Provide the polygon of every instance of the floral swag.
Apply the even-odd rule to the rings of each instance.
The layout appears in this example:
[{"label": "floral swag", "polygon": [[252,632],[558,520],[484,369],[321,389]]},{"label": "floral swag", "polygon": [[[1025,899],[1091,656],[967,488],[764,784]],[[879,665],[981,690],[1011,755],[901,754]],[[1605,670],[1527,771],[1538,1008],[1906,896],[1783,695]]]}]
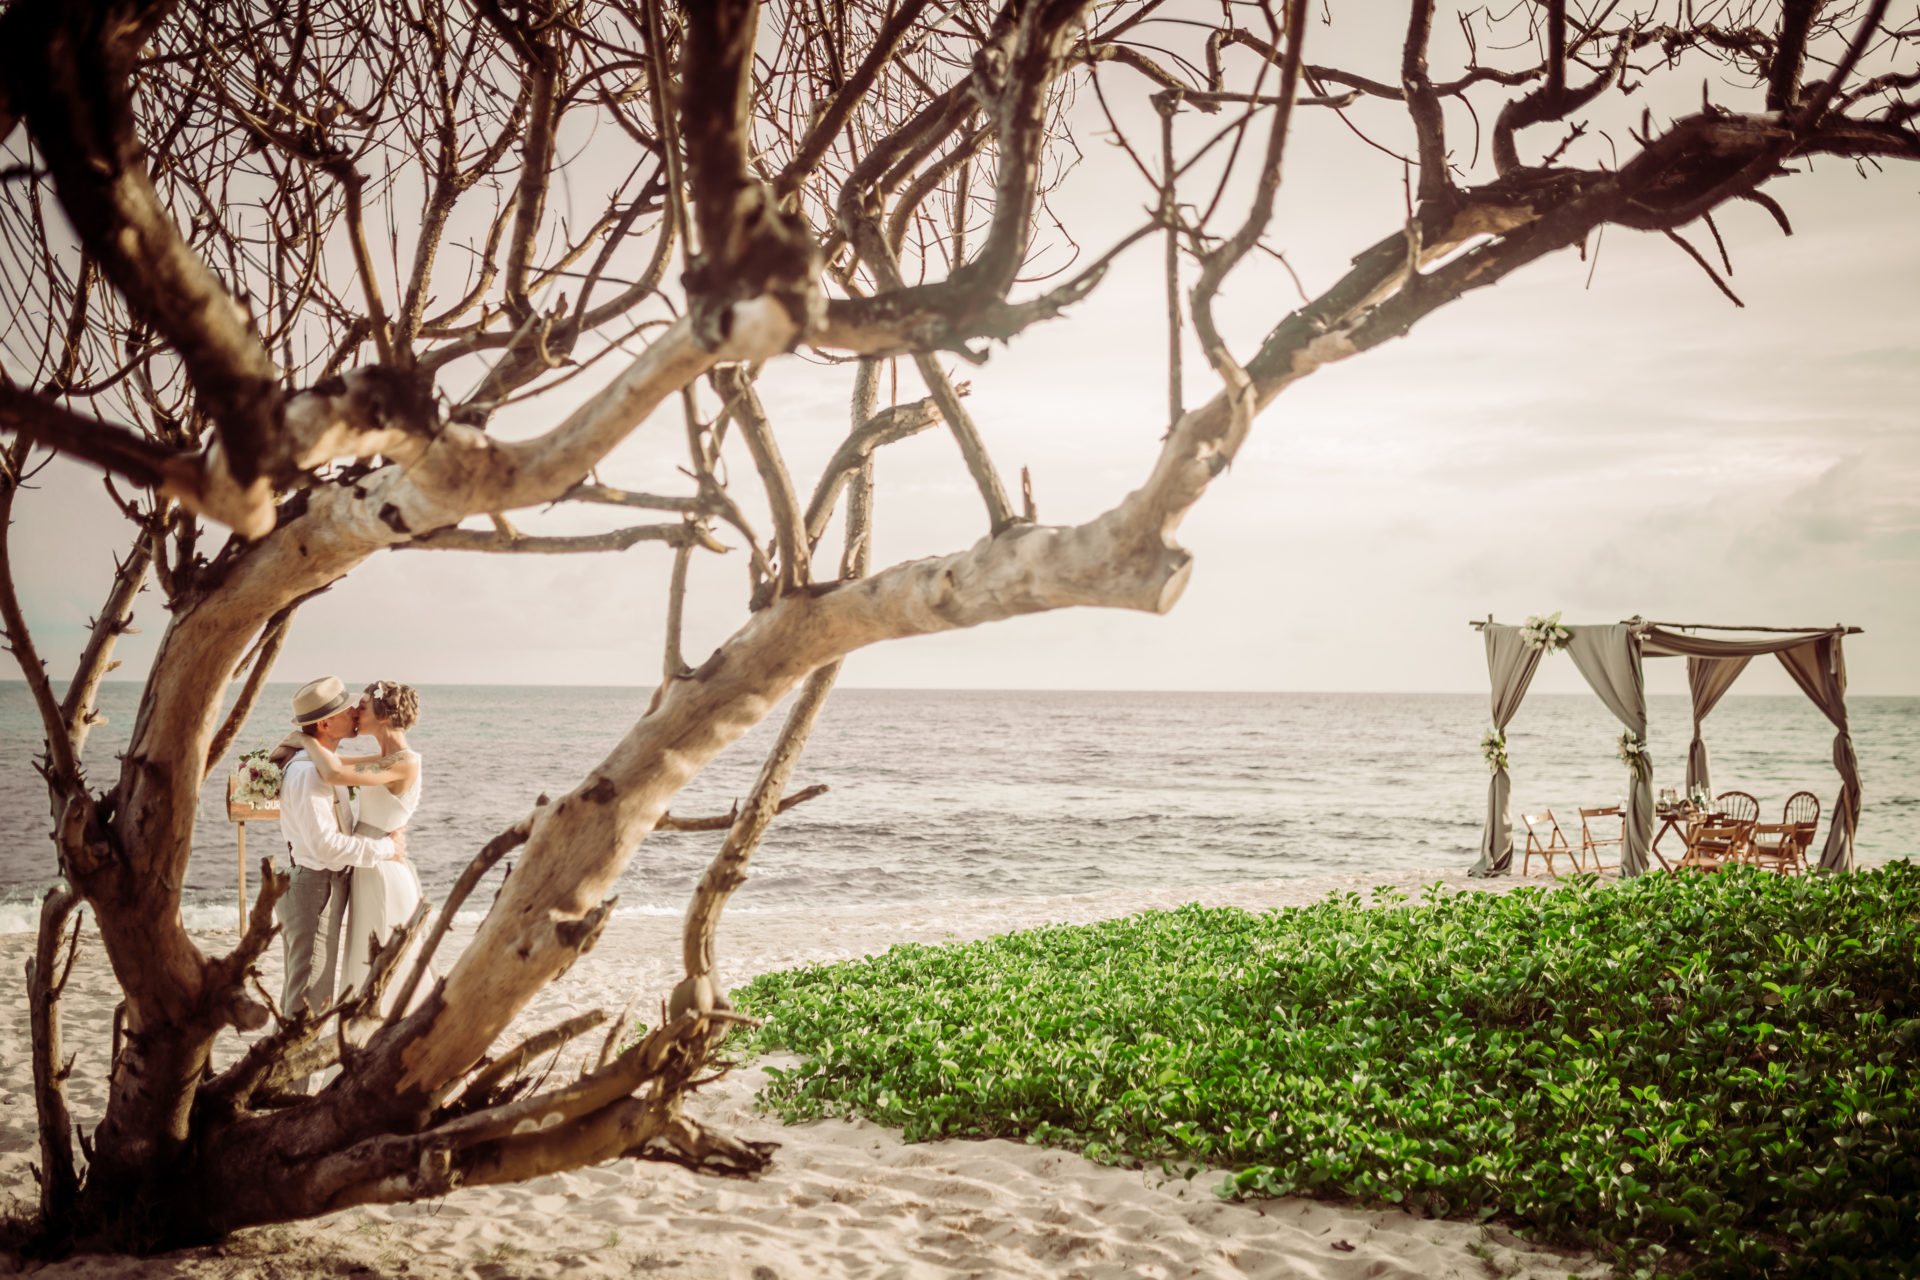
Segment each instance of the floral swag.
[{"label": "floral swag", "polygon": [[1621,733],[1617,743],[1617,756],[1629,769],[1635,778],[1642,780],[1650,779],[1650,760],[1646,744],[1630,729]]},{"label": "floral swag", "polygon": [[1496,773],[1508,768],[1507,744],[1503,734],[1497,729],[1490,729],[1481,739],[1481,751],[1490,773]]},{"label": "floral swag", "polygon": [[1571,638],[1570,631],[1560,624],[1561,612],[1557,611],[1543,618],[1537,615],[1529,616],[1521,629],[1523,639],[1530,648],[1545,653],[1565,650]]}]

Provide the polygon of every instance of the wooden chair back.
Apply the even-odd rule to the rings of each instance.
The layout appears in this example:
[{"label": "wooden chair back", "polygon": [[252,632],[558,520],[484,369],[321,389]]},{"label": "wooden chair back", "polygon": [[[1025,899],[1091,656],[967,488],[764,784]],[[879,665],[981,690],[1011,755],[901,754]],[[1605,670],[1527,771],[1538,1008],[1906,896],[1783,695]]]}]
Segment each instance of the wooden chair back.
[{"label": "wooden chair back", "polygon": [[1541,855],[1546,862],[1548,874],[1558,877],[1554,867],[1554,856],[1564,854],[1572,861],[1575,856],[1550,809],[1534,813],[1522,813],[1521,817],[1527,833],[1522,875],[1529,874],[1531,856]]},{"label": "wooden chair back", "polygon": [[1746,846],[1745,833],[1747,829],[1744,825],[1729,825],[1704,826],[1692,833],[1687,854],[1681,865],[1685,868],[1704,870],[1717,870],[1726,863],[1740,861]]},{"label": "wooden chair back", "polygon": [[1758,800],[1751,794],[1739,791],[1728,791],[1720,794],[1716,799],[1716,808],[1729,819],[1736,822],[1753,823],[1759,820],[1760,806]]},{"label": "wooden chair back", "polygon": [[1787,799],[1783,812],[1783,821],[1790,823],[1817,823],[1821,810],[1821,804],[1818,796],[1811,792],[1803,790],[1795,793]]},{"label": "wooden chair back", "polygon": [[[1613,847],[1616,870],[1624,845],[1624,815],[1622,809],[1618,805],[1591,809],[1580,808],[1582,841],[1575,865],[1583,870],[1587,870],[1587,855],[1592,854],[1592,870],[1596,872],[1606,869],[1601,860],[1602,849]],[[1617,819],[1620,826],[1611,835],[1597,835],[1594,831],[1593,819]]]}]

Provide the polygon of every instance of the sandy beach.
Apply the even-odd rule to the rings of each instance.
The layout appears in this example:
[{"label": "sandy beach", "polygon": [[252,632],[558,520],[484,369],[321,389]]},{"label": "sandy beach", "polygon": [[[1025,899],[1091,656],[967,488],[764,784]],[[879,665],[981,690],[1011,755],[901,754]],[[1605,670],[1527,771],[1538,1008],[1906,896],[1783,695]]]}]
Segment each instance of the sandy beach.
[{"label": "sandy beach", "polygon": [[[785,1126],[752,1106],[764,1072],[756,1064],[701,1092],[693,1106],[700,1118],[782,1145],[771,1172],[752,1183],[698,1178],[677,1168],[626,1160],[508,1187],[464,1188],[435,1203],[354,1209],[309,1222],[244,1230],[222,1244],[145,1259],[83,1255],[34,1271],[47,1277],[290,1277],[352,1275],[508,1278],[661,1275],[776,1280],[792,1277],[1311,1277],[1315,1279],[1602,1276],[1609,1270],[1588,1256],[1533,1245],[1500,1228],[1300,1198],[1228,1203],[1214,1196],[1218,1170],[1185,1178],[1102,1166],[1058,1150],[999,1140],[904,1144],[896,1132],[855,1120]],[[1271,881],[1199,889],[1122,890],[1074,896],[892,906],[882,909],[733,912],[718,945],[729,984],[786,966],[873,954],[899,942],[955,942],[1051,922],[1085,922],[1192,902],[1266,910],[1386,885],[1416,895],[1428,884],[1501,891],[1546,879],[1473,882],[1455,870]],[[520,1015],[509,1039],[596,1007],[615,1014],[638,989],[651,1009],[678,975],[678,917],[618,916],[597,948]],[[114,986],[98,943],[84,947],[65,1005],[68,1049],[78,1051],[69,1088],[76,1120],[89,1126],[99,1117]],[[0,1194],[24,1201],[36,1193],[29,1166],[36,1152],[24,993],[8,1000],[0,1047]],[[0,936],[0,963],[17,976],[33,943],[29,934]],[[213,953],[232,946],[232,933],[206,932],[201,945]],[[264,965],[269,989],[279,984],[277,947]],[[223,1040],[223,1063],[240,1042]]]}]

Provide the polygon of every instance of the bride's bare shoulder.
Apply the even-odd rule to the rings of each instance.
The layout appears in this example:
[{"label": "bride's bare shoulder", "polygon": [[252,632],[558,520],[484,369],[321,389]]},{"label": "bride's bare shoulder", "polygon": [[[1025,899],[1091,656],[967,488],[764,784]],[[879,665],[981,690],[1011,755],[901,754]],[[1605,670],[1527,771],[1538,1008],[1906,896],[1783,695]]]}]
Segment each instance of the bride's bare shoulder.
[{"label": "bride's bare shoulder", "polygon": [[377,756],[356,759],[346,764],[346,771],[350,779],[356,779],[361,785],[384,786],[397,796],[402,795],[420,777],[420,756],[411,750],[401,749]]},{"label": "bride's bare shoulder", "polygon": [[347,765],[353,770],[368,774],[377,774],[405,766],[418,764],[420,758],[417,752],[403,749],[377,756],[354,758]]}]

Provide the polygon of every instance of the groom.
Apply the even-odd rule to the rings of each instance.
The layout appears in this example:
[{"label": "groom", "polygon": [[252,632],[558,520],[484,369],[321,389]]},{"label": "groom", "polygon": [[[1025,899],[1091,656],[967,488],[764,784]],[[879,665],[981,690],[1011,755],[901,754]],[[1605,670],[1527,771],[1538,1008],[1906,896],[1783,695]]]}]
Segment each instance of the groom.
[{"label": "groom", "polygon": [[[280,827],[289,851],[291,886],[275,908],[283,930],[285,977],[282,998],[283,1016],[290,1017],[302,1009],[321,1010],[333,1000],[340,937],[354,868],[405,855],[403,829],[377,839],[350,835],[355,825],[347,788],[326,786],[308,756],[301,751],[285,764],[280,799]],[[340,679],[330,676],[303,685],[292,698],[293,722],[331,751],[358,732],[358,709]]]}]

